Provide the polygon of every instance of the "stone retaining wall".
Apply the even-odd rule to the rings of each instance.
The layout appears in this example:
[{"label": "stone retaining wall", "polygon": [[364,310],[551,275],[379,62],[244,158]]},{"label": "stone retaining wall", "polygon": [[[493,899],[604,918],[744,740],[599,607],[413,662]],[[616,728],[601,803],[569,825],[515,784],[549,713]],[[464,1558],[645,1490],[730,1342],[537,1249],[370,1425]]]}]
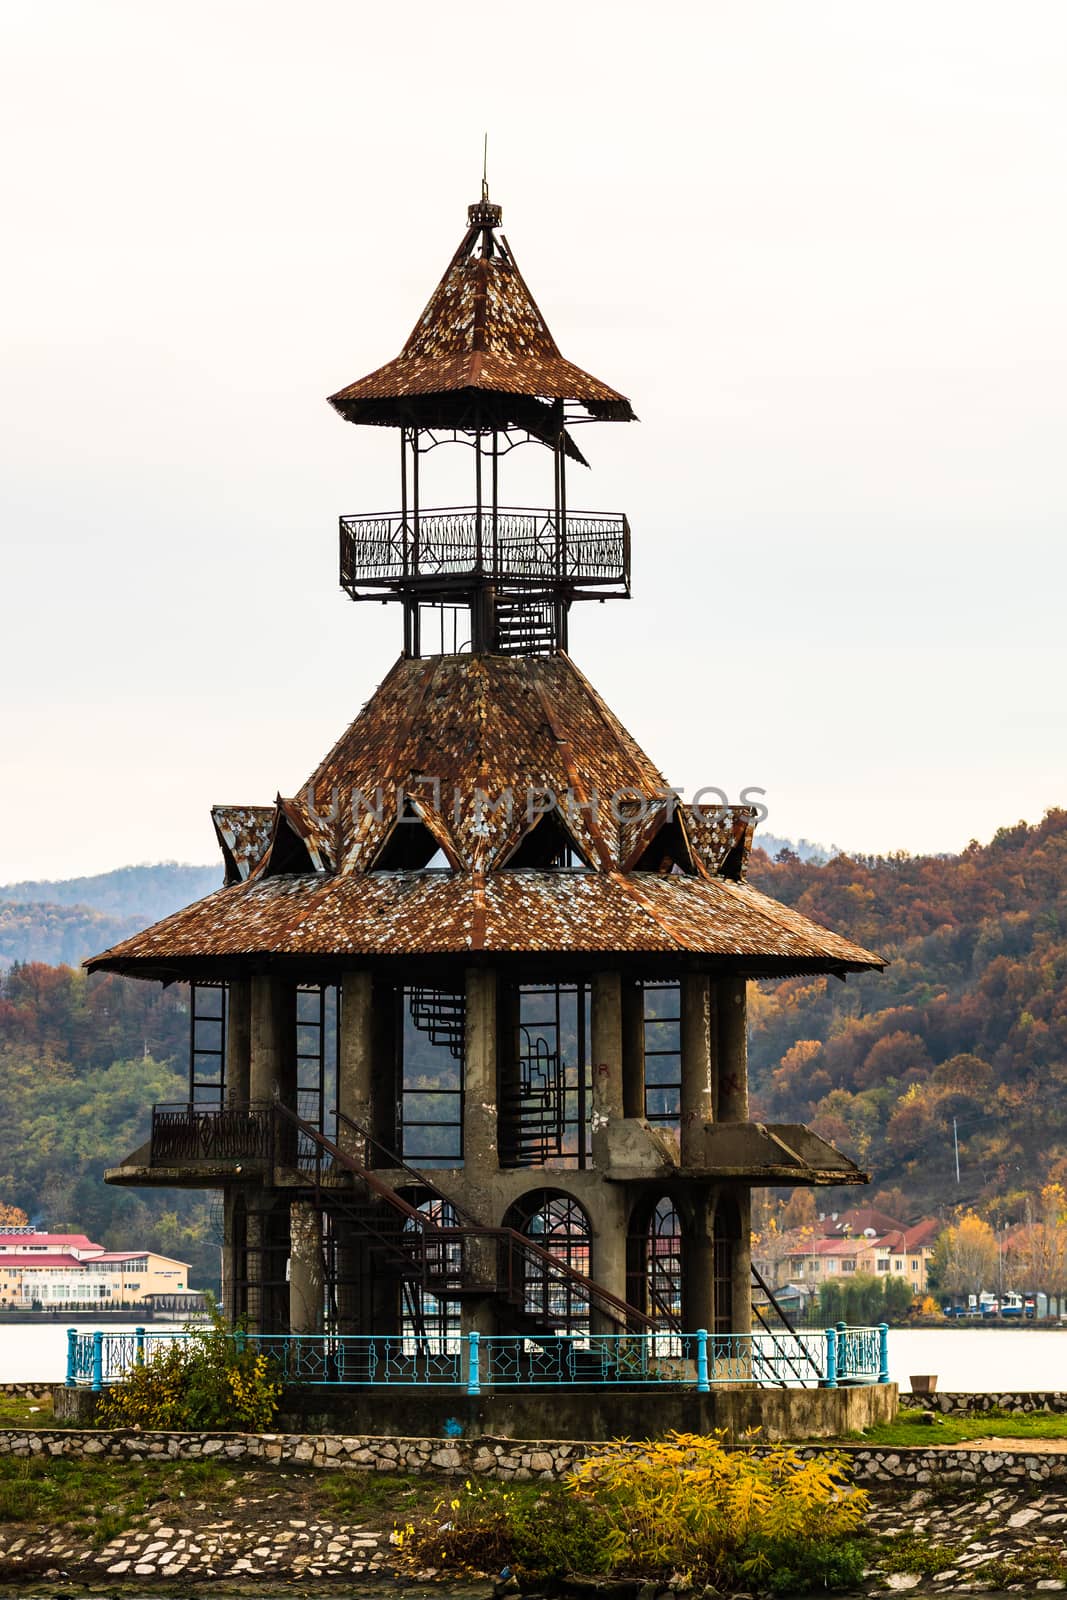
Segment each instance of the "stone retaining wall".
[{"label": "stone retaining wall", "polygon": [[[148,1433],[109,1431],[0,1429],[0,1455],[108,1458],[135,1461],[158,1459],[217,1459],[238,1464],[286,1464],[319,1468],[422,1473],[452,1477],[476,1474],[504,1480],[557,1479],[573,1469],[575,1462],[604,1448],[596,1442],[481,1437],[468,1439],[412,1438],[324,1434]],[[1016,1451],[932,1447],[895,1449],[853,1445],[840,1447],[856,1483],[919,1485],[951,1479],[966,1483],[1067,1479],[1067,1449],[1038,1454]],[[825,1447],[808,1444],[798,1450],[805,1459],[818,1456]]]},{"label": "stone retaining wall", "polygon": [[52,1383],[24,1382],[0,1383],[0,1394],[16,1397],[29,1398],[35,1401],[44,1401],[52,1398],[54,1386]]},{"label": "stone retaining wall", "polygon": [[910,1408],[918,1407],[943,1414],[967,1414],[993,1410],[1016,1414],[1027,1414],[1035,1412],[1062,1413],[1067,1412],[1067,1392],[1005,1391],[997,1393],[949,1393],[901,1392],[900,1406]]}]

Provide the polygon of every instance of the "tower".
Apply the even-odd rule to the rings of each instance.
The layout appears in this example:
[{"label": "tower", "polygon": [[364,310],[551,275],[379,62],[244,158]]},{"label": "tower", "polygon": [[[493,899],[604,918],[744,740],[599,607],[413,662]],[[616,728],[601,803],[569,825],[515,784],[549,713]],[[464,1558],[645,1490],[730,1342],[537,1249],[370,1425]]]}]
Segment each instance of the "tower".
[{"label": "tower", "polygon": [[[217,806],[212,813],[226,874],[219,891],[93,959],[91,968],[190,984],[192,1029],[188,1101],[153,1108],[150,1141],[107,1174],[110,1183],[199,1185],[225,1194],[225,1309],[258,1330],[412,1336],[430,1353],[465,1331],[538,1337],[658,1328],[747,1333],[752,1315],[749,1221],[752,1186],[865,1182],[854,1165],[808,1129],[749,1119],[745,986],[757,978],[880,967],[880,958],[762,895],[744,881],[755,818],[748,806],[685,806],[569,656],[570,607],[581,601],[629,596],[629,529],[625,516],[571,510],[567,466],[584,460],[573,436],[582,422],[635,420],[628,399],[563,358],[500,230],[501,211],[482,194],[455,255],[398,358],[330,397],[348,422],[395,430],[400,442],[398,511],[340,518],[340,584],[353,601],[391,600],[403,609],[403,652],[363,710],[300,789],[270,805]],[[438,509],[427,504],[428,457],[446,443],[471,450],[473,504]],[[500,499],[511,451],[525,444],[543,452],[549,503],[540,509],[506,507]],[[341,1376],[369,1382],[357,1364]]]}]

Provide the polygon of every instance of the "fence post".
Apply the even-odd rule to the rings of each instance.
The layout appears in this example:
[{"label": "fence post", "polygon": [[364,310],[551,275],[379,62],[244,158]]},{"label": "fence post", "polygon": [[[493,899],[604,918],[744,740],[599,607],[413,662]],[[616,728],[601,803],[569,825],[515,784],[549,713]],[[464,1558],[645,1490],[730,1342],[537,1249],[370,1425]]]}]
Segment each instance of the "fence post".
[{"label": "fence post", "polygon": [[77,1332],[76,1328],[68,1328],[67,1333],[67,1368],[65,1386],[73,1388],[76,1384],[76,1352]]},{"label": "fence post", "polygon": [[850,1377],[849,1364],[849,1342],[846,1337],[848,1329],[847,1323],[843,1320],[836,1323],[837,1340],[836,1344],[837,1352],[837,1376],[839,1381]]},{"label": "fence post", "polygon": [[700,1328],[696,1330],[697,1353],[696,1358],[697,1392],[702,1393],[710,1392],[707,1346],[708,1334],[706,1329]]},{"label": "fence post", "polygon": [[475,1397],[480,1394],[480,1372],[479,1353],[480,1336],[477,1331],[472,1331],[468,1336],[468,1369],[467,1394]]},{"label": "fence post", "polygon": [[884,1322],[878,1326],[879,1340],[879,1367],[878,1380],[879,1384],[889,1384],[888,1347],[888,1324]]},{"label": "fence post", "polygon": [[832,1389],[837,1387],[837,1333],[833,1327],[825,1329],[826,1351],[826,1375],[824,1383],[824,1387]]},{"label": "fence post", "polygon": [[93,1332],[93,1345],[91,1391],[96,1392],[101,1391],[103,1386],[103,1334],[99,1329]]},{"label": "fence post", "polygon": [[135,1327],[135,1364],[139,1366],[144,1366],[145,1342],[145,1327]]}]

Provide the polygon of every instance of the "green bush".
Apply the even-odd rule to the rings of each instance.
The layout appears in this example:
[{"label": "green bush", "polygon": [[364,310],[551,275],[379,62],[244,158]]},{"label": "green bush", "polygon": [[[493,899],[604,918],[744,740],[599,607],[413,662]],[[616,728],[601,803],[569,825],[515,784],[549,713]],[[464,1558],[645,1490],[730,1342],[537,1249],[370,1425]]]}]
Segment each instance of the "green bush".
[{"label": "green bush", "polygon": [[104,1427],[156,1430],[213,1429],[257,1432],[267,1430],[274,1419],[282,1387],[273,1361],[226,1326],[218,1312],[213,1310],[211,1326],[188,1328],[186,1338],[161,1341],[113,1387],[103,1392],[97,1412],[97,1423]]}]

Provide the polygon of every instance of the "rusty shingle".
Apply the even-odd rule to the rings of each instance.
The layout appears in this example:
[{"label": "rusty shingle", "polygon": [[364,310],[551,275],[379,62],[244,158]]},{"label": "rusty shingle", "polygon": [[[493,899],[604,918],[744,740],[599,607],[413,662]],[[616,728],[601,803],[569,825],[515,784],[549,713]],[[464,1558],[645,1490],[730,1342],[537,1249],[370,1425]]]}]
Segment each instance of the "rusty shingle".
[{"label": "rusty shingle", "polygon": [[[490,238],[486,229],[471,227],[399,355],[390,362],[331,396],[330,404],[352,422],[396,422],[407,419],[391,411],[389,402],[468,391],[523,398],[527,401],[577,401],[591,416],[613,420],[634,420],[628,399],[563,357],[520,272],[505,238]],[[512,422],[543,435],[544,415],[518,407]],[[481,239],[481,253],[474,253]]]}]

